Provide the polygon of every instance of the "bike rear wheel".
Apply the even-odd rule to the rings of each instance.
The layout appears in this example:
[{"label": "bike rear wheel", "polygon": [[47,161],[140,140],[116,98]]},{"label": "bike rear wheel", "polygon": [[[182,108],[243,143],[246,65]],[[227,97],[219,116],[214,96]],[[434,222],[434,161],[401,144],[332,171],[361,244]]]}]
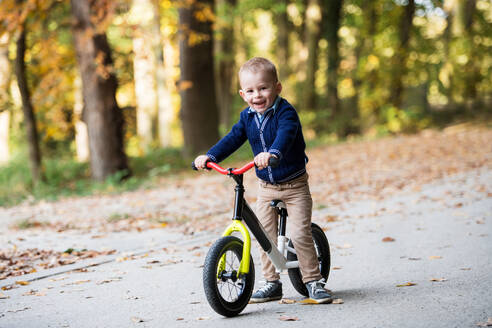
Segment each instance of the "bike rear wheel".
[{"label": "bike rear wheel", "polygon": [[[328,279],[330,268],[330,262],[331,258],[329,244],[325,234],[321,228],[317,225],[315,223],[311,223],[312,235],[316,252],[318,259],[320,272],[323,278]],[[288,269],[288,274],[292,284],[297,291],[302,295],[307,297],[309,296],[307,288],[302,280],[302,276],[301,272],[299,268],[294,268],[292,269]],[[295,253],[288,251],[287,254],[287,261],[297,261],[297,256]],[[292,243],[292,241],[289,241],[289,247],[295,248]]]},{"label": "bike rear wheel", "polygon": [[[214,243],[207,254],[204,265],[203,276],[203,284],[206,297],[211,307],[219,314],[229,317],[238,315],[247,305],[251,297],[254,285],[255,276],[253,259],[250,256],[250,268],[248,273],[244,275],[239,275],[239,266],[242,258],[243,240],[233,236],[227,236],[221,238]],[[223,257],[223,263],[220,262]]]}]

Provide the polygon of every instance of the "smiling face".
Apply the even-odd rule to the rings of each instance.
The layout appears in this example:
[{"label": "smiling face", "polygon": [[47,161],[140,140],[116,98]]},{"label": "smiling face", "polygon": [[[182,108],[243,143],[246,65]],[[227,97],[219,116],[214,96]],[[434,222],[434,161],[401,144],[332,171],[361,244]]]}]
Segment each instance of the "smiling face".
[{"label": "smiling face", "polygon": [[266,110],[272,106],[278,94],[281,92],[282,88],[281,84],[273,77],[266,72],[262,70],[254,72],[255,71],[245,70],[239,75],[241,88],[239,93],[243,99],[250,107],[252,109],[261,114],[263,114]]}]

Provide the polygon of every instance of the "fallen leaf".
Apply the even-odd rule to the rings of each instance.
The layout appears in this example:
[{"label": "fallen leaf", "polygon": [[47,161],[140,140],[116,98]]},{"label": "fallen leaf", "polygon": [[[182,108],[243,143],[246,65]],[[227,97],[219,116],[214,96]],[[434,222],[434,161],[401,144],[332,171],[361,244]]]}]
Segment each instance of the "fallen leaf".
[{"label": "fallen leaf", "polygon": [[309,298],[305,299],[299,302],[302,304],[308,304],[310,305],[315,304],[317,305],[320,304],[315,301]]},{"label": "fallen leaf", "polygon": [[296,301],[292,299],[286,299],[284,298],[282,299],[277,303],[282,304],[292,304],[296,303]]},{"label": "fallen leaf", "polygon": [[24,285],[28,285],[31,283],[27,281],[16,281],[15,283],[19,285],[26,286]]},{"label": "fallen leaf", "polygon": [[131,317],[131,319],[134,323],[138,323],[145,322],[145,320],[141,318],[137,317]]},{"label": "fallen leaf", "polygon": [[421,260],[421,258],[415,258],[411,257],[407,259],[409,260],[413,260],[414,261]]},{"label": "fallen leaf", "polygon": [[443,282],[448,280],[444,278],[443,278],[431,278],[430,281],[437,282]]},{"label": "fallen leaf", "polygon": [[194,302],[190,302],[190,304],[200,304],[200,302],[198,301],[192,301]]},{"label": "fallen leaf", "polygon": [[408,283],[397,285],[395,286],[398,287],[403,287],[412,286],[416,285],[416,283],[410,282],[406,282]]},{"label": "fallen leaf", "polygon": [[211,318],[209,317],[198,317],[197,320],[200,321],[204,320],[208,320]]},{"label": "fallen leaf", "polygon": [[428,258],[432,260],[437,259],[442,259],[442,256],[431,256]]},{"label": "fallen leaf", "polygon": [[108,235],[94,235],[90,237],[93,239],[95,239],[104,238]]},{"label": "fallen leaf", "polygon": [[333,299],[332,304],[344,304],[344,303],[343,299],[339,298],[337,299]]},{"label": "fallen leaf", "polygon": [[466,271],[470,271],[472,269],[470,268],[460,268],[460,270]]},{"label": "fallen leaf", "polygon": [[9,296],[2,293],[0,293],[0,299],[6,299],[11,298]]},{"label": "fallen leaf", "polygon": [[489,317],[487,321],[488,322],[482,322],[475,324],[478,326],[483,327],[487,327],[492,326],[492,317]]},{"label": "fallen leaf", "polygon": [[390,237],[386,237],[381,240],[384,242],[394,242],[395,240],[394,238]]},{"label": "fallen leaf", "polygon": [[281,316],[280,315],[279,320],[284,321],[298,321],[299,319],[298,317],[292,316]]},{"label": "fallen leaf", "polygon": [[332,267],[332,270],[340,270],[343,268],[341,267]]},{"label": "fallen leaf", "polygon": [[179,317],[175,319],[177,320],[175,321],[181,321],[185,319],[181,317]]},{"label": "fallen leaf", "polygon": [[343,244],[345,245],[339,246],[335,246],[339,249],[348,249],[352,248],[352,245],[348,243]]},{"label": "fallen leaf", "polygon": [[100,285],[108,283],[115,281],[119,281],[123,279],[120,277],[113,277],[115,278],[111,278],[100,281],[95,284]]}]

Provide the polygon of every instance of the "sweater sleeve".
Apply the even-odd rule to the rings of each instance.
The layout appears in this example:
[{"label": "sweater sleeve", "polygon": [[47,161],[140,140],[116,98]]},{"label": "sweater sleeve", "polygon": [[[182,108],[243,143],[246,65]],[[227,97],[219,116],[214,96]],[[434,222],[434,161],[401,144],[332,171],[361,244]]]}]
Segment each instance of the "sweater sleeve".
[{"label": "sweater sleeve", "polygon": [[246,127],[245,120],[246,118],[244,114],[245,113],[241,113],[239,121],[234,125],[229,133],[220,140],[207,152],[207,156],[214,162],[219,163],[230,155],[240,147],[247,139]]},{"label": "sweater sleeve", "polygon": [[299,128],[300,128],[300,124],[298,116],[296,112],[292,107],[279,113],[280,117],[279,117],[277,134],[275,139],[272,145],[269,150],[270,153],[275,155],[281,160],[291,147],[294,141]]}]

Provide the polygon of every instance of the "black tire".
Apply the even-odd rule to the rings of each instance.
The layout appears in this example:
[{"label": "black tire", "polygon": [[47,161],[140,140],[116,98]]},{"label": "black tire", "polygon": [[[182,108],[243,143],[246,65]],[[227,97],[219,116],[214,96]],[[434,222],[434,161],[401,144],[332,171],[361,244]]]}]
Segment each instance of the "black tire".
[{"label": "black tire", "polygon": [[[219,314],[224,316],[231,317],[238,315],[247,305],[251,297],[253,291],[255,275],[253,259],[250,256],[250,268],[249,273],[241,277],[237,277],[243,249],[243,241],[237,237],[231,236],[227,236],[221,238],[214,243],[208,252],[205,260],[203,272],[203,284],[206,297],[211,307]],[[217,272],[218,268],[219,262],[223,254],[226,254],[226,263],[224,272]]]},{"label": "black tire", "polygon": [[[321,228],[317,225],[315,223],[311,223],[312,235],[315,246],[316,252],[318,256],[319,264],[320,271],[323,278],[327,281],[329,275],[330,267],[330,262],[331,258],[329,244],[325,234]],[[308,292],[302,280],[302,275],[299,268],[292,269],[288,269],[288,274],[291,281],[294,287],[301,295],[305,296],[309,296]],[[288,261],[297,261],[297,255],[291,252],[287,252],[287,257]],[[292,241],[289,241],[289,247],[293,247]]]}]

